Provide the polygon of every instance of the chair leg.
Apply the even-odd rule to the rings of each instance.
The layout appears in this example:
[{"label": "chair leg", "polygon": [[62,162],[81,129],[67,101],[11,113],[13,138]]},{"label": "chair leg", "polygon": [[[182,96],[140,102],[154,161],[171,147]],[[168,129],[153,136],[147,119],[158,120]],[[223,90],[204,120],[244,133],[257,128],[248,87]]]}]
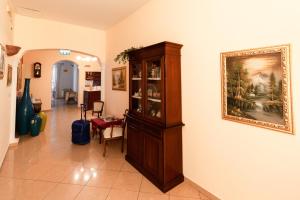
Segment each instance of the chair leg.
[{"label": "chair leg", "polygon": [[104,139],[104,146],[103,157],[105,157],[106,151],[106,143],[107,143]]},{"label": "chair leg", "polygon": [[99,144],[103,143],[102,142],[102,132],[103,130],[102,129],[98,129],[99,139]]}]

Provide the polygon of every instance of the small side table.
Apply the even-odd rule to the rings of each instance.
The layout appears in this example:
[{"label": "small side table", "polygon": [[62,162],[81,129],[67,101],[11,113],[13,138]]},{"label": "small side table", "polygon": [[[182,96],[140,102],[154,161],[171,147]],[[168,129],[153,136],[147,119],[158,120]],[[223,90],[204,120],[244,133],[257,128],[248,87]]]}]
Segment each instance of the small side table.
[{"label": "small side table", "polygon": [[95,119],[91,119],[91,120],[93,135],[94,138],[94,135],[99,134],[99,142],[101,145],[102,134],[101,136],[102,131],[112,125],[121,125],[122,123],[122,119],[114,119],[110,121],[105,121],[105,119],[97,118],[93,118]]}]

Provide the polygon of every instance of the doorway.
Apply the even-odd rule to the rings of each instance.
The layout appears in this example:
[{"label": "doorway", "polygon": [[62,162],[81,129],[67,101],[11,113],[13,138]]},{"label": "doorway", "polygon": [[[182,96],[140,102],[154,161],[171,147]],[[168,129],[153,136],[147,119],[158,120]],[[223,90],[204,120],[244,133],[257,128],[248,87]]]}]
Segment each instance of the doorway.
[{"label": "doorway", "polygon": [[79,72],[77,64],[71,61],[63,60],[61,60],[52,65],[52,70],[51,91],[51,107],[64,106],[77,105],[78,99],[78,76]]}]

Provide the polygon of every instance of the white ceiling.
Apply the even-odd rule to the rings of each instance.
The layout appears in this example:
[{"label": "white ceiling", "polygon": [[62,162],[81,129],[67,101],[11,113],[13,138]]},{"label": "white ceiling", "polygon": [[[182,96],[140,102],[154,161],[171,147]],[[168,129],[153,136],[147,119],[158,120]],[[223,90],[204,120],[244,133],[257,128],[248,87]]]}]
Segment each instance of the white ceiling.
[{"label": "white ceiling", "polygon": [[48,19],[57,21],[100,29],[104,29],[108,28],[121,20],[132,13],[147,2],[150,0],[11,0],[12,8],[17,14],[33,17]]}]

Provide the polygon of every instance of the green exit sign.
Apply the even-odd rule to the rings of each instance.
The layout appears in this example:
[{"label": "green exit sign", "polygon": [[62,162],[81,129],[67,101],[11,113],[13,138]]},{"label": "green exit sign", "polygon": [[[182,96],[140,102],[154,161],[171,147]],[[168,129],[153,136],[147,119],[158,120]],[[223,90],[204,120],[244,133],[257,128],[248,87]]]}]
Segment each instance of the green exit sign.
[{"label": "green exit sign", "polygon": [[70,55],[71,54],[71,50],[65,49],[60,49],[59,52],[60,55],[65,55],[63,56]]}]

